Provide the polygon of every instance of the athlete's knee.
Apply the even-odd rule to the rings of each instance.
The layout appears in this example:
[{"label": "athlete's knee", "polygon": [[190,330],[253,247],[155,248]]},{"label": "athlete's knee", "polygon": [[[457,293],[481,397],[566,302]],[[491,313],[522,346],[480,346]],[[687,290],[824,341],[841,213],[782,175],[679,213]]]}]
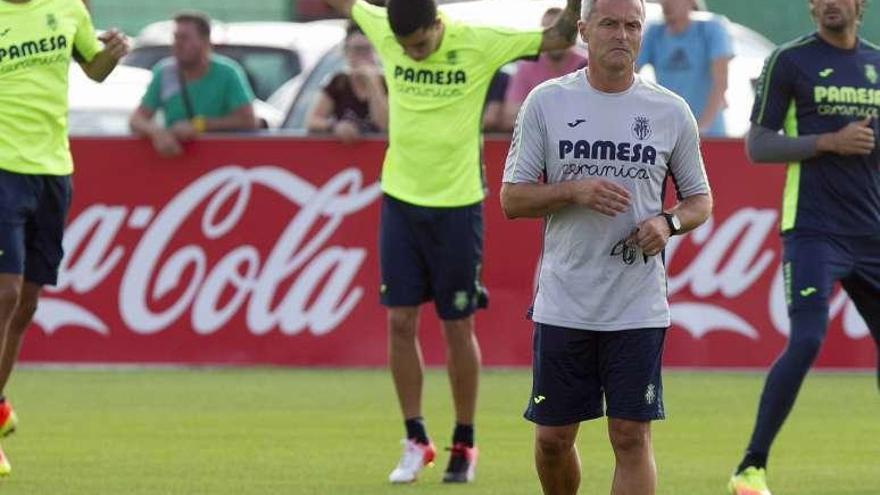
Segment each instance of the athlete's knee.
[{"label": "athlete's knee", "polygon": [[443,326],[444,334],[447,340],[470,340],[474,332],[474,321],[472,316],[466,318],[451,320],[443,320]]},{"label": "athlete's knee", "polygon": [[824,335],[811,334],[796,337],[790,339],[786,349],[786,354],[794,358],[799,362],[806,365],[810,364],[815,360],[819,353],[824,339]]},{"label": "athlete's knee", "polygon": [[0,326],[2,324],[12,316],[19,302],[21,295],[21,284],[13,281],[4,281],[0,283]]},{"label": "athlete's knee", "polygon": [[651,445],[650,428],[650,423],[615,419],[609,419],[609,435],[610,441],[615,452],[619,456],[637,454],[644,452]]},{"label": "athlete's knee", "polygon": [[801,362],[811,364],[818,354],[824,341],[828,317],[827,307],[818,307],[814,308],[805,308],[791,314],[791,331],[785,353]]},{"label": "athlete's knee", "polygon": [[10,325],[10,330],[19,333],[24,333],[33,319],[38,307],[38,296],[25,293],[22,293],[17,306]]},{"label": "athlete's knee", "polygon": [[389,331],[392,337],[406,339],[415,339],[417,331],[418,312],[418,308],[390,308],[388,311],[388,319]]},{"label": "athlete's knee", "polygon": [[535,446],[538,455],[545,458],[559,457],[568,454],[574,446],[576,435],[576,431],[569,428],[561,427],[541,427],[539,426],[536,431]]}]

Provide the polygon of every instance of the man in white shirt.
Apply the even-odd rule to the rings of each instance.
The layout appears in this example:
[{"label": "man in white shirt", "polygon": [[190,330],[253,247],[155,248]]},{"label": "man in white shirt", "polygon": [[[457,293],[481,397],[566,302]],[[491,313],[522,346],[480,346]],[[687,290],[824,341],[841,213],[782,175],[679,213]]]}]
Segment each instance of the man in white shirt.
[{"label": "man in white shirt", "polygon": [[[660,370],[665,333],[670,324],[665,269],[661,254],[670,236],[688,232],[703,223],[711,214],[712,198],[699,149],[698,126],[685,101],[664,88],[640,79],[633,71],[640,46],[645,13],[643,0],[585,0],[579,30],[588,46],[590,65],[585,69],[544,83],[529,95],[519,116],[504,173],[501,202],[507,217],[544,217],[544,245],[538,287],[531,313],[535,325],[533,391],[525,417],[536,424],[536,464],[545,494],[576,494],[581,477],[575,441],[580,422],[603,416],[607,407],[609,435],[617,459],[612,493],[654,494],[656,473],[651,443],[650,421],[664,418]],[[671,209],[662,209],[665,178],[673,178],[680,201]]]}]

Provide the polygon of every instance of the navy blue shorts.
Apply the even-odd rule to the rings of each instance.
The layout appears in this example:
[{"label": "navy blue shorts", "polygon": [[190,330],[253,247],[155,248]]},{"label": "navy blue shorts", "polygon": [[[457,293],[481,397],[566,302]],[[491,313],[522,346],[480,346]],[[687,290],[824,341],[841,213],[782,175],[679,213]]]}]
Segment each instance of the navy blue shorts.
[{"label": "navy blue shorts", "polygon": [[612,331],[592,331],[564,328],[535,322],[533,345],[533,384],[532,393],[524,417],[530,421],[543,426],[564,426],[602,417],[607,403],[607,415],[612,418],[644,422],[665,419],[661,373],[662,352],[666,333],[665,328]]},{"label": "navy blue shorts", "polygon": [[71,176],[26,175],[0,170],[0,273],[23,275],[25,280],[40,285],[54,285],[57,281],[59,267],[63,257],[62,239],[72,194]]},{"label": "navy blue shorts", "polygon": [[792,231],[784,235],[784,266],[786,299],[790,315],[801,310],[822,310],[827,314],[834,282],[840,281],[876,338],[880,338],[880,236],[848,236]]},{"label": "navy blue shorts", "polygon": [[385,195],[382,202],[380,240],[381,286],[381,303],[387,307],[416,306],[433,299],[439,317],[444,320],[455,320],[470,316],[479,308],[486,308],[489,296],[479,280],[482,263],[482,236],[483,230],[482,203],[456,208],[436,208],[416,206]]}]

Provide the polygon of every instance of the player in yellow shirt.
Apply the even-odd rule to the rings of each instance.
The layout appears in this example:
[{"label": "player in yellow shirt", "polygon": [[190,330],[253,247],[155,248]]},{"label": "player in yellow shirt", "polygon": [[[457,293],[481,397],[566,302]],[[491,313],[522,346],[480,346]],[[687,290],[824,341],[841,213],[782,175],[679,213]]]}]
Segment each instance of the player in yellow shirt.
[{"label": "player in yellow shirt", "polygon": [[[42,286],[55,284],[62,255],[62,237],[71,195],[72,160],[67,137],[68,73],[71,60],[77,61],[88,76],[95,81],[103,81],[129,49],[125,36],[112,29],[98,38],[82,0],[0,0],[0,350],[0,436],[5,436],[15,430],[16,417],[3,392],[19,352],[22,337],[31,322]],[[9,475],[12,468],[0,449],[0,477]]]},{"label": "player in yellow shirt", "polygon": [[439,13],[434,0],[388,0],[386,9],[360,0],[324,0],[340,12],[354,20],[372,42],[383,63],[389,94],[389,144],[380,181],[384,193],[380,234],[381,302],[388,308],[390,365],[407,433],[403,455],[389,478],[392,483],[414,482],[422,467],[432,462],[436,451],[426,432],[421,411],[423,364],[417,337],[419,305],[433,299],[443,325],[456,419],[449,463],[443,478],[447,482],[471,482],[478,454],[474,444],[474,424],[481,353],[474,333],[473,312],[487,303],[487,295],[479,280],[482,261],[482,201],[486,192],[482,173],[480,124],[483,105],[492,76],[500,67],[519,58],[536,56],[542,51],[564,49],[574,44],[581,0],[571,0],[555,25],[545,30],[519,31],[505,28],[477,27],[458,23]]}]

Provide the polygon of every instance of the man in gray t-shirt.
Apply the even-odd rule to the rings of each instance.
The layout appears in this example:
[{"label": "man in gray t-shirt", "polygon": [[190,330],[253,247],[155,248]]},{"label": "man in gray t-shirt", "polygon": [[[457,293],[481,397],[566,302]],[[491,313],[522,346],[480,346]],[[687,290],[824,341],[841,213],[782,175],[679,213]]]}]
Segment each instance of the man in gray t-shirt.
[{"label": "man in gray t-shirt", "polygon": [[[606,403],[611,443],[617,456],[613,493],[654,493],[656,478],[650,435],[650,421],[664,418],[660,369],[665,332],[670,323],[665,270],[661,254],[670,236],[690,231],[704,222],[711,212],[712,199],[699,148],[697,123],[684,100],[662,87],[642,80],[633,71],[633,61],[638,54],[644,17],[642,0],[586,0],[579,28],[591,54],[588,68],[542,84],[528,96],[518,118],[503,178],[502,205],[508,217],[544,217],[544,247],[532,315],[535,324],[533,393],[525,417],[536,423],[536,463],[545,493],[575,494],[579,481],[579,467],[574,443],[579,422],[603,416]],[[665,178],[672,177],[681,201],[669,210],[662,210]]]}]

